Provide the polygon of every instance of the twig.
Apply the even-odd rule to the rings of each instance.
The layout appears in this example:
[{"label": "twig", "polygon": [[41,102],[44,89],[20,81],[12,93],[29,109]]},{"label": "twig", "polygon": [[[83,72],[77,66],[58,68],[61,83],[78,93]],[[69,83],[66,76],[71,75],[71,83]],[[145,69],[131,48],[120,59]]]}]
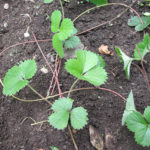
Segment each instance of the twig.
[{"label": "twig", "polygon": [[78,148],[74,138],[69,124],[68,125],[68,129],[71,136],[71,138],[73,142],[75,149],[78,150]]}]

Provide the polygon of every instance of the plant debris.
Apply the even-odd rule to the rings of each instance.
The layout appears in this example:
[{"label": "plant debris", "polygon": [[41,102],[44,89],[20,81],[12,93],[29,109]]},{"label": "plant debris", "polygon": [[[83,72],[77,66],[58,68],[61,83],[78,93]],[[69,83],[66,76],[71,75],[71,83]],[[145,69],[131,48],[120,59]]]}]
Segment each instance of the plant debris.
[{"label": "plant debris", "polygon": [[108,46],[107,45],[103,45],[103,43],[99,48],[99,53],[102,54],[113,56],[115,54],[113,52],[108,50]]}]

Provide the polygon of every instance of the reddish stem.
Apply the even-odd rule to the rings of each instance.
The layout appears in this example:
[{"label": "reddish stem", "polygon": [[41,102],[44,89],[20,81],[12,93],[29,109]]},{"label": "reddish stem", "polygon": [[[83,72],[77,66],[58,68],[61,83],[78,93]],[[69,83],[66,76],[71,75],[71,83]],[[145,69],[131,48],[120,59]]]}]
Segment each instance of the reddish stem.
[{"label": "reddish stem", "polygon": [[[16,46],[27,44],[34,43],[36,43],[36,41],[34,41],[30,40],[32,41],[20,42],[22,43],[17,43],[6,48],[1,51],[3,52],[0,52],[0,57],[2,54],[3,53],[7,50]],[[37,40],[37,42],[47,42],[52,40],[50,39],[47,39],[43,40]]]},{"label": "reddish stem", "polygon": [[[53,86],[53,88],[50,95],[54,95],[53,94],[56,84],[56,80]],[[58,75],[60,71],[61,62],[61,59],[60,58],[58,65],[59,63],[58,70]]]},{"label": "reddish stem", "polygon": [[105,88],[95,87],[101,90],[108,91],[120,97],[126,102],[127,101],[126,98],[123,97],[123,96],[116,92],[110,89]]},{"label": "reddish stem", "polygon": [[58,58],[56,54],[55,65],[55,70],[50,83],[47,95],[47,97],[49,92],[50,94],[50,91],[52,84],[53,83],[56,72],[58,63],[57,62],[57,58]]}]

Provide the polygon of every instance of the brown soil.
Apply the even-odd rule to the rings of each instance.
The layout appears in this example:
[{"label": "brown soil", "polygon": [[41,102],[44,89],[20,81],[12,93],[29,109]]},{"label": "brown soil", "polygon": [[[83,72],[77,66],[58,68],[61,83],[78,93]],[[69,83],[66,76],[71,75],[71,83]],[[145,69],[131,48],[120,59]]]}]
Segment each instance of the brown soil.
[{"label": "brown soil", "polygon": [[[37,121],[47,120],[48,116],[51,114],[50,107],[44,102],[25,103],[16,100],[11,97],[7,97],[2,94],[2,86],[0,86],[0,150],[38,150],[41,148],[48,150],[50,145],[55,145],[61,150],[75,150],[67,128],[61,132],[55,129],[47,123],[44,123],[40,129],[40,125],[35,126],[31,126],[32,120],[27,118],[23,123],[22,121],[27,117],[31,117]],[[133,90],[134,97],[137,110],[142,112],[146,106],[150,104],[150,93],[147,88],[142,74],[135,66],[131,66],[131,77],[128,81],[123,70],[123,65],[119,63],[119,59],[115,52],[114,47],[118,46],[129,55],[132,56],[135,46],[143,37],[143,32],[135,32],[134,28],[129,27],[127,24],[129,18],[135,14],[128,10],[124,15],[111,23],[84,34],[80,35],[81,40],[87,48],[94,52],[98,53],[98,47],[102,44],[108,45],[110,50],[114,52],[114,56],[103,56],[106,62],[106,69],[108,73],[108,78],[107,83],[102,86],[116,91],[125,97],[127,97],[131,89]],[[106,134],[109,133],[113,136],[114,140],[107,149],[112,150],[147,150],[150,148],[144,148],[135,143],[133,133],[129,132],[127,128],[121,126],[121,120],[125,105],[124,101],[120,98],[108,92],[99,90],[88,90],[71,93],[71,97],[75,100],[75,106],[82,106],[87,109],[89,119],[88,124],[84,129],[77,132],[74,137],[79,148],[79,150],[94,150],[94,149],[90,142],[89,131],[88,132],[89,125],[93,125],[103,137],[105,139]],[[18,0],[1,0],[0,3],[0,52],[5,48],[19,42],[34,40],[32,34],[33,31],[38,39],[48,39],[52,37],[52,34],[50,30],[50,21],[46,19],[46,14],[50,15],[53,10],[57,9],[61,10],[60,5],[56,0],[51,4],[43,4],[43,0],[39,0],[34,3],[27,0],[22,1]],[[40,69],[44,66],[46,66],[45,62],[35,42],[10,48],[0,56],[0,77],[2,80],[8,69],[15,65],[20,61],[34,57],[38,65],[38,70],[35,76],[31,82],[32,86],[43,95],[46,95],[52,75],[51,73],[45,74],[41,73]],[[125,7],[119,6],[109,6],[97,9],[83,16],[76,21],[75,25],[79,32],[83,31],[89,28],[102,23],[111,19],[126,9]],[[79,14],[88,8],[90,8],[94,5],[88,3],[80,4],[69,4],[64,3],[65,12],[65,16],[73,19]],[[63,59],[59,76],[59,81],[63,92],[69,89],[75,79],[64,70],[64,61]],[[40,42],[40,45],[51,66],[54,67],[54,63],[51,57],[56,55],[52,49],[51,42]],[[31,89],[25,88],[18,93],[17,96],[26,99],[34,99],[39,98],[29,90]],[[146,59],[148,62],[145,66],[149,79],[150,77],[150,69],[149,65],[150,55],[147,55]],[[140,13],[149,9],[146,7],[140,8],[138,4],[136,4],[132,6]],[[75,88],[84,87],[88,87],[92,85],[82,81],[77,84]],[[24,33],[29,25],[30,38],[24,38]],[[9,9],[5,10],[3,6],[5,2],[9,3]],[[129,5],[133,2],[131,0],[121,1]],[[25,14],[29,14],[32,20],[30,21],[28,17],[24,17]],[[3,27],[6,22],[9,27]],[[118,0],[113,0],[116,2],[121,2]],[[57,88],[54,93],[58,93]],[[146,32],[150,33],[147,29]]]}]

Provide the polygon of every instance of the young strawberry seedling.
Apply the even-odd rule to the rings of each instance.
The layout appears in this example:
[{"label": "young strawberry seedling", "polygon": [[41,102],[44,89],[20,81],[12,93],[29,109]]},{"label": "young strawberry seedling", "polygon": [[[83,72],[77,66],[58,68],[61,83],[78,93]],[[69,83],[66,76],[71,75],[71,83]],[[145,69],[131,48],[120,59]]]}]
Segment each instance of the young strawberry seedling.
[{"label": "young strawberry seedling", "polygon": [[134,60],[139,61],[141,61],[141,59],[144,60],[145,55],[150,52],[150,38],[148,34],[146,34],[142,42],[141,42],[137,44],[137,48],[134,49],[134,58],[128,56],[121,50],[117,47],[115,47],[116,51],[119,56],[121,60],[124,64],[124,68],[126,75],[126,76],[129,80],[130,76],[130,67],[132,63]]}]

